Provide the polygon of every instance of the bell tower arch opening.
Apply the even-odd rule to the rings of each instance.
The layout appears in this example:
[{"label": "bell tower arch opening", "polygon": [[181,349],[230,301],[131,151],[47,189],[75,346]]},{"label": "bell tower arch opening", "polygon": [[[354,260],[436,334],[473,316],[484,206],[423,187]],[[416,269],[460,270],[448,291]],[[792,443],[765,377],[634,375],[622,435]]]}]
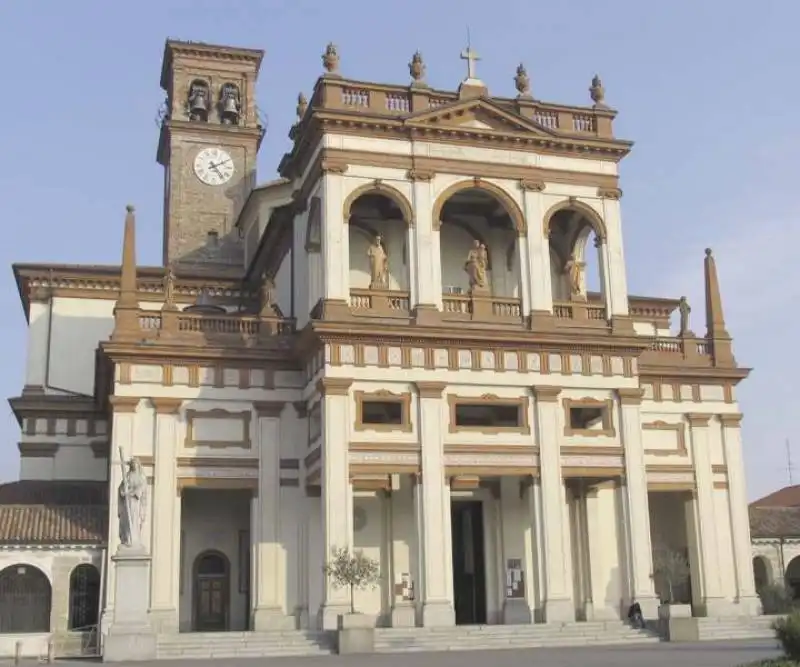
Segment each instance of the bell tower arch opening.
[{"label": "bell tower arch opening", "polygon": [[234,227],[237,215],[255,184],[256,157],[264,132],[255,101],[255,86],[263,54],[261,50],[226,47],[202,43],[167,40],[165,47],[160,83],[166,94],[156,159],[165,169],[163,240],[163,265],[201,265],[216,271],[243,273],[244,246],[238,230]]}]

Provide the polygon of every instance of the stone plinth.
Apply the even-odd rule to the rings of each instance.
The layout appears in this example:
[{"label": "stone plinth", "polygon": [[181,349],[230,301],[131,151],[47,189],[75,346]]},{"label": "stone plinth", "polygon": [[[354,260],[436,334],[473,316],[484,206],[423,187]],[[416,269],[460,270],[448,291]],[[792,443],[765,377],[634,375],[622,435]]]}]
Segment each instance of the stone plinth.
[{"label": "stone plinth", "polygon": [[338,616],[337,641],[337,650],[340,655],[366,653],[374,653],[375,637],[374,618],[368,615],[353,613]]},{"label": "stone plinth", "polygon": [[115,595],[113,615],[104,643],[103,658],[104,662],[116,662],[152,660],[156,658],[156,635],[148,618],[149,594],[150,556],[143,547],[129,547],[121,546],[112,560],[115,564]]}]

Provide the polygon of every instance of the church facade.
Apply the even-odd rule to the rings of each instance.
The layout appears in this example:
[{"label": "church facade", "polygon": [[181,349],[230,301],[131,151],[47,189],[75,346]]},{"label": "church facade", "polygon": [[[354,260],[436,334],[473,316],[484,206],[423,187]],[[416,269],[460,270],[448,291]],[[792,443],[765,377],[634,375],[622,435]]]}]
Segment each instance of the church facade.
[{"label": "church facade", "polygon": [[[254,166],[264,133],[254,95],[261,51],[168,40],[160,79],[166,97],[156,158],[165,170],[163,267],[137,266],[134,209],[126,212],[121,266],[15,265],[14,270],[30,331],[25,387],[10,403],[20,423],[21,481],[0,487],[0,650],[38,652],[49,636],[108,630],[114,617],[121,515],[141,514],[149,623],[159,637],[195,632],[332,629],[351,604],[349,592],[323,573],[335,549],[360,551],[380,565],[377,586],[355,591],[353,606],[382,627],[562,623],[624,619],[633,598],[652,619],[669,589],[698,616],[748,616],[760,613],[754,586],[736,386],[749,372],[737,364],[724,320],[714,255],[708,250],[697,276],[705,281],[705,332],[694,334],[686,300],[632,296],[627,287],[618,165],[633,145],[616,137],[602,82],[595,76],[586,107],[549,104],[534,98],[523,66],[515,74],[516,97],[494,96],[476,74],[474,53],[467,51],[468,75],[455,92],[429,88],[420,53],[409,62],[410,85],[375,84],[346,78],[333,45],[322,56],[324,71],[309,97],[299,95],[291,149],[279,163],[279,179],[259,185]],[[132,459],[146,481],[134,510],[121,508],[123,472]],[[664,562],[684,559],[691,575],[672,587]]]}]

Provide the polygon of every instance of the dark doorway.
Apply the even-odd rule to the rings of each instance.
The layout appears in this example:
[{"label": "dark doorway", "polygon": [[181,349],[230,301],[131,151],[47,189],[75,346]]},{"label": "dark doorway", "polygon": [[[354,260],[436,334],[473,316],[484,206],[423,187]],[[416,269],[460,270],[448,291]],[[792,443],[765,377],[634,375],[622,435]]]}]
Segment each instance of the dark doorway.
[{"label": "dark doorway", "polygon": [[205,552],[196,558],[194,570],[194,630],[198,632],[206,632],[225,631],[229,629],[230,571],[228,559],[222,554],[217,552]]},{"label": "dark doorway", "polygon": [[486,596],[483,509],[481,501],[453,501],[451,507],[454,598],[456,625],[474,625],[486,623]]}]

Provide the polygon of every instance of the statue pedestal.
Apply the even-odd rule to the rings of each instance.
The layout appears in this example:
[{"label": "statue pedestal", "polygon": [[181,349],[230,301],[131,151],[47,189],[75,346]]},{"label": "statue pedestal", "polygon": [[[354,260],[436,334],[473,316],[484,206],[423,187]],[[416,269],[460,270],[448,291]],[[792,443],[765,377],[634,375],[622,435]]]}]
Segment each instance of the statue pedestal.
[{"label": "statue pedestal", "polygon": [[115,593],[113,615],[109,629],[104,641],[103,658],[104,662],[115,662],[152,660],[156,658],[156,635],[150,623],[148,614],[150,583],[150,557],[144,547],[134,547],[121,545],[112,560],[115,564]]}]

